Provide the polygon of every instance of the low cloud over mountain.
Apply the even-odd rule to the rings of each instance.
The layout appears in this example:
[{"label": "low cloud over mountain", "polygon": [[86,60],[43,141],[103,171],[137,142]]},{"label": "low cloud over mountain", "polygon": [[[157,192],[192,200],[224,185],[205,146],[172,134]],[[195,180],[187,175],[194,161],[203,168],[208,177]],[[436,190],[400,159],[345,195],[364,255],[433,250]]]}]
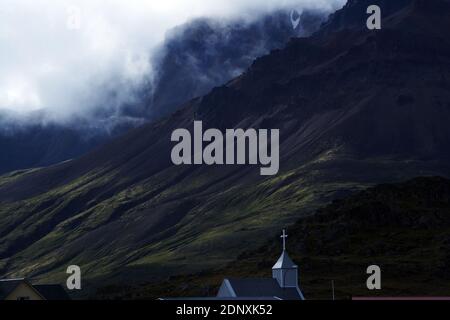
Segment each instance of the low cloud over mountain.
[{"label": "low cloud over mountain", "polygon": [[264,5],[255,0],[237,1],[222,0],[213,2],[201,0],[194,1],[176,0],[157,2],[134,0],[125,2],[116,0],[112,1],[57,1],[41,0],[32,2],[21,0],[5,0],[0,11],[0,41],[5,58],[0,60],[0,110],[7,110],[20,120],[26,113],[36,110],[45,110],[45,120],[62,121],[81,116],[90,118],[98,116],[98,109],[109,114],[119,113],[124,104],[134,104],[141,87],[154,79],[156,66],[152,64],[152,56],[163,41],[168,30],[198,17],[210,17],[222,21],[237,19],[250,23],[263,15],[282,9],[297,9],[301,11],[305,8],[329,11],[344,1],[335,0],[313,1],[304,0],[266,1]]},{"label": "low cloud over mountain", "polygon": [[[9,26],[2,29],[0,39],[11,58],[0,60],[0,148],[0,173],[25,168],[43,166],[76,157],[117,135],[150,120],[156,120],[171,113],[190,99],[205,94],[214,87],[226,83],[251,65],[254,59],[284,46],[291,37],[307,35],[318,29],[338,1],[311,2],[298,0],[264,8],[248,1],[237,7],[211,8],[206,5],[199,14],[209,15],[209,18],[198,18],[182,23],[198,13],[179,13],[185,2],[180,1],[180,6],[169,10],[171,15],[163,22],[151,18],[158,13],[168,15],[157,8],[143,6],[143,12],[135,12],[132,5],[119,14],[122,5],[114,2],[107,8],[81,2],[77,8],[82,9],[79,21],[70,16],[77,12],[76,7],[57,5],[42,7],[47,14],[10,2],[2,14],[7,18],[0,23]],[[294,30],[289,14],[294,8],[301,13],[300,25]],[[38,15],[29,27],[20,24],[34,14]]]}]

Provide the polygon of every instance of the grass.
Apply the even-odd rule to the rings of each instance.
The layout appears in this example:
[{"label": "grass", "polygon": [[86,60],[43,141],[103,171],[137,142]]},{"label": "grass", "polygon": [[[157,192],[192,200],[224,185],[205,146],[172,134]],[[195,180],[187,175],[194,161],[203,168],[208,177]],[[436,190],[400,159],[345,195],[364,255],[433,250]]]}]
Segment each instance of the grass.
[{"label": "grass", "polygon": [[[174,167],[131,183],[114,170],[105,169],[91,172],[67,184],[32,198],[17,202],[2,204],[0,208],[0,231],[11,229],[0,237],[0,254],[7,251],[14,245],[21,244],[20,250],[9,250],[15,254],[0,257],[0,273],[4,276],[18,275],[33,277],[41,281],[65,281],[64,265],[77,264],[88,270],[85,280],[96,286],[100,283],[117,283],[124,279],[142,281],[169,276],[181,276],[218,268],[233,262],[237,256],[246,250],[255,250],[285,227],[293,224],[300,218],[310,216],[319,207],[337,197],[363,189],[373,184],[376,178],[369,176],[365,181],[356,173],[354,178],[350,169],[344,177],[336,166],[328,168],[324,159],[318,164],[314,162],[308,166],[293,167],[273,178],[261,179],[245,179],[237,183],[232,172],[225,172],[212,167],[199,174],[195,171],[186,175],[182,168]],[[377,169],[382,179],[397,167],[388,162]],[[355,168],[358,172],[364,167],[363,163],[341,165]],[[117,191],[105,196],[100,190],[117,187]],[[178,180],[179,176],[190,177]]]}]

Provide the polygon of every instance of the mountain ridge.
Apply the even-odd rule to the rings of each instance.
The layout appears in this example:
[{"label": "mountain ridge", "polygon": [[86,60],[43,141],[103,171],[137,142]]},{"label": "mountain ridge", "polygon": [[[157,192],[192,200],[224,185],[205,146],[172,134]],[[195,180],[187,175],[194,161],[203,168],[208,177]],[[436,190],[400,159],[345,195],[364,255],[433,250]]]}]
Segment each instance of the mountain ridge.
[{"label": "mountain ridge", "polygon": [[[22,115],[0,111],[0,149],[4,152],[0,153],[0,174],[35,167],[43,167],[78,157],[125,133],[129,130],[150,122],[154,122],[172,113],[183,103],[195,97],[203,95],[215,86],[224,84],[247,68],[254,58],[267,53],[274,48],[280,48],[293,36],[311,34],[324,19],[325,13],[315,10],[305,10],[302,14],[302,23],[297,29],[293,30],[287,11],[278,11],[257,17],[251,22],[234,19],[223,21],[213,19],[199,18],[177,27],[169,33],[164,41],[152,56],[150,64],[155,66],[155,70],[145,78],[142,84],[127,96],[126,102],[103,101],[89,113],[76,116],[60,121],[51,117],[45,109]],[[111,92],[111,96],[125,95]],[[175,96],[172,91],[178,91]]]}]

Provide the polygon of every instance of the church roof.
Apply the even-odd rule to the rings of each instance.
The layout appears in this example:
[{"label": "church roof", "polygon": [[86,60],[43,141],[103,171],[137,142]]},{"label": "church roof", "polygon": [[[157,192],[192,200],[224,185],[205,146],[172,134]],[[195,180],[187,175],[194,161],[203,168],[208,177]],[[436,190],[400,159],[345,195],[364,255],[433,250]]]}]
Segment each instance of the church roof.
[{"label": "church roof", "polygon": [[0,280],[0,300],[2,300],[6,298],[18,285],[25,281],[25,280],[21,278],[19,279],[8,279]]},{"label": "church roof", "polygon": [[57,284],[44,284],[40,285],[33,285],[34,288],[43,296],[48,300],[70,300],[70,296],[68,294],[61,285]]},{"label": "church roof", "polygon": [[228,281],[236,296],[235,298],[241,298],[243,297],[252,298],[258,297],[266,299],[269,297],[271,298],[285,300],[297,300],[301,299],[301,297],[297,289],[298,288],[282,288],[279,284],[276,279],[270,278],[264,278],[254,279],[250,278],[242,279],[238,279],[228,278],[223,281]]},{"label": "church roof", "polygon": [[286,250],[283,250],[283,252],[278,260],[275,264],[272,269],[291,268],[297,268],[297,266],[291,259],[288,254]]}]

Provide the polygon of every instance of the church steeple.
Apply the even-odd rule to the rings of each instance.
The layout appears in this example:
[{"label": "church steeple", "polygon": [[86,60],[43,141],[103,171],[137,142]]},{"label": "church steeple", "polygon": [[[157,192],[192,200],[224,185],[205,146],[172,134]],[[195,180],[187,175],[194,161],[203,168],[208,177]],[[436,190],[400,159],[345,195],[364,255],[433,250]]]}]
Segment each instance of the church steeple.
[{"label": "church steeple", "polygon": [[284,229],[281,236],[283,243],[283,249],[282,253],[280,257],[273,267],[272,272],[273,278],[277,280],[281,288],[296,288],[303,300],[304,299],[303,295],[299,287],[298,282],[298,267],[291,259],[288,254],[286,250],[286,240],[288,236]]}]

